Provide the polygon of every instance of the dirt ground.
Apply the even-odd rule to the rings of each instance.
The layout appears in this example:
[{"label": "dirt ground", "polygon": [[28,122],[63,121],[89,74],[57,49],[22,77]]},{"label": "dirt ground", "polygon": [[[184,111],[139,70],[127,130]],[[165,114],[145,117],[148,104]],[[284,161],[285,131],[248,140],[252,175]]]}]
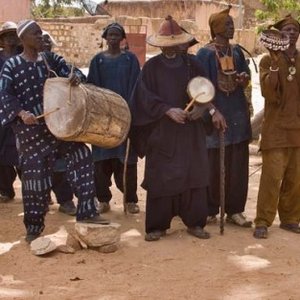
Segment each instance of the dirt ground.
[{"label": "dirt ground", "polygon": [[[166,237],[159,241],[150,243],[144,241],[144,225],[145,193],[140,187],[138,193],[142,210],[141,214],[125,216],[122,211],[122,195],[113,187],[114,197],[112,203],[112,211],[106,215],[112,220],[121,224],[122,234],[120,248],[116,253],[105,254],[90,250],[81,250],[72,255],[55,252],[43,257],[31,255],[29,247],[24,241],[24,229],[22,221],[22,205],[20,195],[20,183],[16,182],[17,198],[9,204],[0,204],[0,299],[55,299],[72,300],[81,299],[104,300],[151,299],[210,299],[214,300],[245,299],[300,299],[299,281],[300,269],[300,236],[278,229],[278,218],[271,228],[268,240],[257,240],[252,237],[253,229],[245,229],[226,224],[224,236],[219,235],[219,224],[208,225],[207,229],[213,236],[208,240],[199,240],[187,234],[181,221],[175,218]],[[45,235],[52,234],[60,230],[73,228],[75,219],[57,212],[57,205],[53,205],[46,219]],[[249,194],[246,212],[250,219],[254,218],[260,170],[250,177]],[[261,160],[258,155],[251,155],[250,173],[256,171]],[[139,162],[139,182],[143,179],[143,161]]]}]

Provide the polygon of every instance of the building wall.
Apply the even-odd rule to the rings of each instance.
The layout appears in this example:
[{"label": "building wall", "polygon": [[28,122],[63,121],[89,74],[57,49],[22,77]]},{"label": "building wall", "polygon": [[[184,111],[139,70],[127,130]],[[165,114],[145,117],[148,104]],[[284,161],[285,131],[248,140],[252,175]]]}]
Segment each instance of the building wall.
[{"label": "building wall", "polygon": [[17,22],[21,20],[30,18],[30,0],[0,0],[0,22],[11,21]]},{"label": "building wall", "polygon": [[[43,29],[49,31],[59,45],[53,50],[65,57],[67,61],[72,63],[79,67],[87,67],[92,57],[101,50],[100,46],[102,42],[101,33],[102,29],[110,23],[116,21],[120,23],[124,26],[127,33],[136,33],[140,28],[145,27],[147,31],[147,36],[148,36],[158,31],[159,26],[163,19],[161,18],[147,18],[145,17],[137,18],[122,16],[114,19],[105,17],[92,18],[93,22],[92,24],[89,17],[85,23],[81,17],[80,22],[76,23],[76,19],[44,20],[39,20],[39,23]],[[179,23],[190,32],[194,34],[200,43],[190,49],[195,53],[198,49],[198,48],[206,44],[210,39],[209,30],[200,30],[195,22],[190,20],[181,20]],[[257,47],[257,38],[254,30],[237,30],[235,36],[236,40],[233,42],[237,42],[241,44],[251,52],[254,53]],[[147,45],[146,49],[147,53],[153,53],[159,51],[159,49]]]},{"label": "building wall", "polygon": [[[211,14],[227,8],[228,4],[224,1],[204,0],[156,0],[150,1],[136,0],[130,1],[114,0],[110,0],[105,7],[109,13],[113,16],[129,15],[133,17],[163,18],[170,15],[176,20],[187,19],[195,20],[201,30],[208,29],[208,19]],[[238,6],[233,4],[231,13],[235,20],[238,18],[239,12]],[[245,7],[242,6],[242,13]]]}]

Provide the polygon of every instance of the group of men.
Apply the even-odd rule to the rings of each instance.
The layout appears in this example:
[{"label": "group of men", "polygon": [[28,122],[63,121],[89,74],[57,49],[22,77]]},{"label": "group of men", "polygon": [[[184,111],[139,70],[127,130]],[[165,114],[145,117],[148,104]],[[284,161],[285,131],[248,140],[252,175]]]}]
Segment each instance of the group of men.
[{"label": "group of men", "polygon": [[[174,216],[180,216],[189,234],[205,240],[211,236],[204,228],[208,222],[216,222],[220,205],[220,131],[224,134],[225,150],[225,209],[227,222],[243,227],[251,227],[252,223],[244,214],[248,190],[249,146],[251,139],[250,112],[244,90],[249,85],[250,73],[247,62],[239,45],[229,44],[234,34],[234,25],[229,8],[209,17],[212,41],[199,50],[196,56],[187,53],[187,49],[197,42],[193,36],[184,31],[170,15],[162,23],[158,32],[147,39],[148,44],[161,49],[161,53],[147,61],[141,70],[136,56],[129,51],[121,48],[121,41],[127,37],[124,29],[119,23],[112,23],[104,29],[102,36],[107,42],[108,49],[99,53],[91,60],[87,82],[109,89],[121,95],[129,104],[132,115],[132,124],[129,136],[131,145],[128,162],[126,186],[126,206],[129,213],[139,213],[137,193],[137,156],[145,158],[145,175],[142,186],[147,192],[146,200],[145,241],[156,241],[165,235]],[[52,69],[60,76],[66,77],[70,76],[70,68],[62,58],[50,51],[43,51],[42,29],[34,20],[20,22],[15,32],[23,45],[19,55],[15,50],[6,56],[0,77],[0,117],[3,128],[12,128],[18,143],[18,163],[14,162],[9,165],[17,166],[21,173],[26,240],[30,242],[41,234],[53,184],[53,171],[57,159],[63,159],[64,166],[63,173],[78,200],[76,221],[103,224],[109,223],[99,215],[110,210],[109,200],[113,197],[109,189],[113,175],[118,189],[124,192],[123,179],[126,147],[125,143],[113,149],[104,149],[92,145],[92,152],[82,143],[58,141],[50,132],[43,119],[36,118],[43,113],[43,86]],[[300,129],[300,60],[296,47],[300,25],[294,18],[288,16],[273,26],[290,37],[290,48],[284,52],[272,52],[263,58],[260,67],[261,88],[266,103],[261,145],[263,165],[255,223],[254,238],[265,238],[278,210],[282,228],[300,234],[299,222],[300,218],[300,155],[298,134]],[[214,85],[216,92],[212,102],[205,104],[196,104],[189,110],[184,109],[190,100],[187,91],[188,81],[197,76],[207,77]],[[85,79],[78,69],[70,78],[70,84],[77,85]],[[0,193],[5,192],[0,185]],[[101,203],[97,210],[97,200]],[[16,175],[11,175],[12,182]]]}]

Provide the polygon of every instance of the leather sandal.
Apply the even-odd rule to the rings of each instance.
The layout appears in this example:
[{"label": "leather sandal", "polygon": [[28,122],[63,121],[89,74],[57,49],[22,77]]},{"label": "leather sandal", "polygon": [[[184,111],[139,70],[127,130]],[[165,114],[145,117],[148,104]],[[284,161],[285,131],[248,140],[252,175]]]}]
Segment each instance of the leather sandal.
[{"label": "leather sandal", "polygon": [[110,221],[106,219],[105,219],[101,216],[100,215],[96,215],[96,216],[89,218],[81,220],[76,221],[82,223],[86,223],[97,224],[106,225],[110,224]]},{"label": "leather sandal", "polygon": [[296,223],[292,224],[280,224],[279,228],[280,227],[282,229],[295,233],[300,234],[300,229],[299,224],[295,224]]},{"label": "leather sandal", "polygon": [[158,230],[150,232],[145,235],[145,241],[156,241],[160,239],[161,237],[166,235],[166,231],[165,230],[161,231],[162,230]]},{"label": "leather sandal", "polygon": [[192,235],[200,239],[208,239],[210,238],[210,234],[203,229],[202,227],[198,226],[194,227],[191,227],[187,228],[187,232],[191,235]]},{"label": "leather sandal", "polygon": [[256,226],[253,234],[254,238],[261,239],[267,239],[268,235],[268,230],[266,226],[257,226],[257,228]]}]

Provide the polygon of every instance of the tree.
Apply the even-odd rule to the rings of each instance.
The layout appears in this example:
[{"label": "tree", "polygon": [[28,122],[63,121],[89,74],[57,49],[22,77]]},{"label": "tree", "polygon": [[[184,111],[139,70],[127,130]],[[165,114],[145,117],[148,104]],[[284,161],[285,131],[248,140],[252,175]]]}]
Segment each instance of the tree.
[{"label": "tree", "polygon": [[256,10],[255,15],[258,20],[263,22],[259,29],[260,30],[267,26],[265,25],[271,23],[271,24],[275,22],[283,17],[288,14],[291,13],[300,21],[300,1],[298,0],[260,0],[261,3],[265,6],[265,10]]},{"label": "tree", "polygon": [[32,2],[32,16],[40,18],[44,18],[48,17],[49,18],[65,16],[80,16],[84,15],[84,10],[83,8],[80,0],[31,0]]}]

